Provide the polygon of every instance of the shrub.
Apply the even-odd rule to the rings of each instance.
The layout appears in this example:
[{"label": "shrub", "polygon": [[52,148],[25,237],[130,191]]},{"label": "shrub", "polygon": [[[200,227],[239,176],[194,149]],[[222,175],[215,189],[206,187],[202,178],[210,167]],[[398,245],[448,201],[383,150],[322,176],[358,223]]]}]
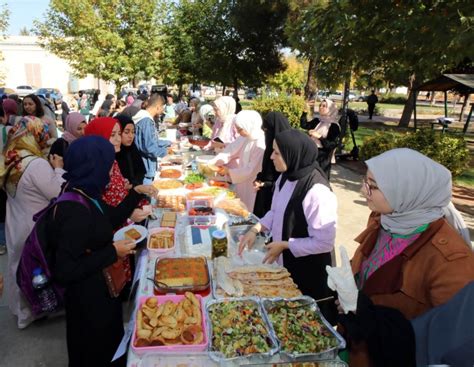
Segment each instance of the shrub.
[{"label": "shrub", "polygon": [[366,160],[383,153],[384,152],[396,148],[396,136],[390,132],[382,131],[377,131],[375,134],[364,139],[363,144],[360,150],[360,154],[363,159]]},{"label": "shrub", "polygon": [[407,100],[407,96],[404,94],[388,93],[380,96],[379,101],[379,102],[383,103],[394,104],[405,104]]},{"label": "shrub", "polygon": [[451,171],[453,177],[460,175],[468,166],[470,157],[466,142],[462,137],[458,137],[429,130],[419,130],[414,133],[406,133],[401,135],[397,135],[387,132],[378,132],[374,135],[365,139],[361,151],[361,155],[365,160],[391,149],[404,147],[416,150],[436,161],[444,166]]},{"label": "shrub", "polygon": [[266,96],[264,95],[254,100],[253,107],[258,112],[263,116],[272,111],[276,111],[280,112],[287,117],[289,121],[291,126],[295,128],[299,128],[301,115],[304,108],[305,102],[303,96],[297,96],[293,95],[289,96],[284,95],[276,96]]}]

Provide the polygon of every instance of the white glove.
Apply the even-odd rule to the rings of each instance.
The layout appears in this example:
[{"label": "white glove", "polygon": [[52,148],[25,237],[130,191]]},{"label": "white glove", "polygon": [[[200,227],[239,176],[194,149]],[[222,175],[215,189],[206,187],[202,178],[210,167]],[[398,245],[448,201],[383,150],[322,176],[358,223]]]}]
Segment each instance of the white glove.
[{"label": "white glove", "polygon": [[356,311],[357,307],[358,289],[355,282],[350,263],[345,247],[341,246],[340,250],[341,260],[341,267],[336,267],[326,266],[326,270],[328,274],[327,284],[329,288],[337,292],[340,304],[346,314],[351,311]]}]

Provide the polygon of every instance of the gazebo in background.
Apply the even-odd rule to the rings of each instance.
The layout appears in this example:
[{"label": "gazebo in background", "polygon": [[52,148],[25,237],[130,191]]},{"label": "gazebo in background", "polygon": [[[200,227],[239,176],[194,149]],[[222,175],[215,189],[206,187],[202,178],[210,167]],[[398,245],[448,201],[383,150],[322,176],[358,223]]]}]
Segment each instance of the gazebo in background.
[{"label": "gazebo in background", "polygon": [[[422,91],[433,92],[441,91],[444,92],[444,105],[445,117],[448,118],[447,95],[448,91],[452,90],[464,95],[469,95],[474,93],[474,74],[444,74],[439,77],[430,81],[424,83],[415,89],[416,92]],[[463,130],[464,135],[467,132],[472,115],[474,106],[474,103],[470,103],[470,108]],[[414,123],[415,131],[417,128],[417,122],[416,101],[418,93],[413,93],[414,103]]]}]

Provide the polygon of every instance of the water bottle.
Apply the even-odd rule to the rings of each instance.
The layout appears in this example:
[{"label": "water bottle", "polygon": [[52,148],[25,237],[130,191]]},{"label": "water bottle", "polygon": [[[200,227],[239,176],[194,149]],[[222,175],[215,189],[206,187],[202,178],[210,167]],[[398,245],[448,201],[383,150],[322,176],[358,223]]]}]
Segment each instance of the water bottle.
[{"label": "water bottle", "polygon": [[47,277],[41,268],[36,268],[33,272],[33,276],[32,283],[33,287],[36,291],[41,304],[41,308],[43,312],[54,312],[58,306],[57,299]]}]

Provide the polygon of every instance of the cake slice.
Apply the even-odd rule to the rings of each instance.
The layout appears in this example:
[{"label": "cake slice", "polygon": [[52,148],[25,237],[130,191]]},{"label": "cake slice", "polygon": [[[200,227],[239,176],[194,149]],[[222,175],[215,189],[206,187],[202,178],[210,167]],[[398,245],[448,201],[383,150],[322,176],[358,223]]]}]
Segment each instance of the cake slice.
[{"label": "cake slice", "polygon": [[124,233],[124,234],[125,239],[130,239],[134,241],[135,241],[141,238],[141,234],[136,229],[132,228],[128,230]]}]

